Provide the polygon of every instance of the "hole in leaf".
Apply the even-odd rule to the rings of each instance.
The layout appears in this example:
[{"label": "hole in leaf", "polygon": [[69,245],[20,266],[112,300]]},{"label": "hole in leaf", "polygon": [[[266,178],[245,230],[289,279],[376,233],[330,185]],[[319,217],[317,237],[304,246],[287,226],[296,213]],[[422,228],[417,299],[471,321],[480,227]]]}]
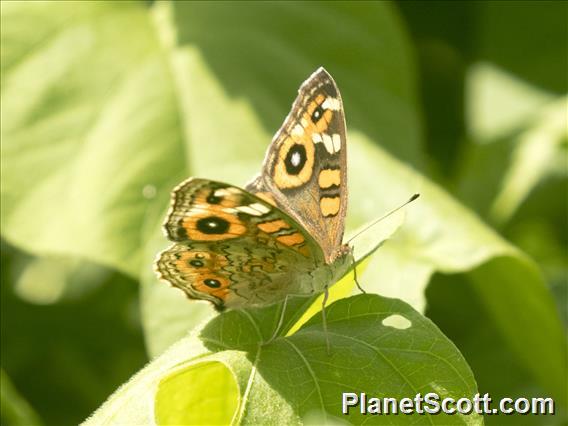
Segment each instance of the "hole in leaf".
[{"label": "hole in leaf", "polygon": [[238,387],[234,375],[225,365],[219,362],[206,362],[193,365],[186,369],[179,370],[161,380],[159,384],[154,403],[156,424],[160,425],[171,424],[203,424],[212,425],[230,424],[238,408],[239,396]]},{"label": "hole in leaf", "polygon": [[402,316],[397,314],[393,314],[384,319],[383,318],[382,324],[385,326],[391,327],[399,329],[406,329],[412,326],[412,322],[406,318]]}]

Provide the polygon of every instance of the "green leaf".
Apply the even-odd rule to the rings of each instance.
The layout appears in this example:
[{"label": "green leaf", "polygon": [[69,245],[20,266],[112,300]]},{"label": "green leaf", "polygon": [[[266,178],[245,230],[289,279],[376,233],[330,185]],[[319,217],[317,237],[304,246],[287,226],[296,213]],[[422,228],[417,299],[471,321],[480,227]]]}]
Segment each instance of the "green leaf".
[{"label": "green leaf", "polygon": [[568,107],[568,98],[564,97],[555,102],[542,111],[541,116],[535,124],[521,134],[509,168],[506,173],[500,190],[491,207],[490,216],[498,223],[503,223],[509,219],[537,185],[552,172],[557,159],[559,168],[566,170],[566,153],[562,146],[568,138],[568,129],[566,125],[566,111]]},{"label": "green leaf", "polygon": [[[390,262],[396,262],[399,271],[407,271],[408,275],[403,272],[391,279],[400,280],[400,296],[407,300],[417,300],[418,296],[407,293],[407,288],[423,292],[430,275],[436,271],[448,274],[468,272],[476,284],[479,294],[503,336],[535,378],[547,391],[556,395],[559,401],[566,401],[566,391],[561,374],[555,374],[551,371],[566,372],[566,365],[563,359],[566,349],[566,342],[556,307],[536,265],[517,249],[509,244],[483,223],[471,212],[454,200],[443,190],[379,150],[360,149],[371,144],[364,136],[351,132],[350,137],[351,156],[359,166],[366,170],[366,180],[390,183],[380,188],[366,187],[366,195],[378,199],[394,199],[402,193],[421,192],[421,197],[407,212],[406,222],[383,249]],[[384,294],[383,287],[389,284],[385,276],[364,274],[361,280],[368,289]],[[367,273],[374,274],[381,265],[381,256],[374,256]],[[353,188],[365,188],[362,180],[356,184]],[[541,363],[554,367],[543,369]]]},{"label": "green leaf", "polygon": [[94,290],[106,279],[111,275],[111,271],[98,265],[73,257],[64,258],[45,256],[47,257],[33,259],[28,263],[15,283],[15,292],[21,299],[30,303],[44,305],[80,298],[86,293]]},{"label": "green leaf", "polygon": [[[456,344],[474,372],[480,394],[489,393],[494,401],[504,398],[531,398],[551,395],[540,386],[536,386],[530,371],[503,337],[483,300],[469,276],[464,274],[445,275],[435,274],[427,290],[429,302],[426,315],[438,325],[452,342]],[[503,425],[523,425],[562,424],[564,416],[561,400],[555,399],[557,408],[554,416],[529,416],[521,414],[490,416],[485,417],[486,424]]]},{"label": "green leaf", "polygon": [[566,5],[562,2],[537,2],[515,1],[513,2],[484,2],[475,5],[477,13],[474,20],[476,27],[474,31],[475,38],[473,42],[477,56],[498,66],[532,84],[548,91],[563,95],[568,89],[568,82],[566,78],[568,71],[568,62],[558,59],[563,57],[568,47],[568,41],[566,37]]},{"label": "green leaf", "polygon": [[[141,368],[147,361],[137,307],[137,283],[115,272],[91,265],[86,262],[77,263],[51,259],[37,260],[2,242],[0,253],[1,266],[0,309],[2,319],[0,329],[2,367],[20,394],[28,401],[44,423],[52,425],[77,424],[104,401],[114,390]],[[22,300],[22,286],[46,284],[53,285],[57,276],[64,280],[65,292],[60,300],[45,305],[46,300],[37,300],[37,294]],[[39,274],[42,270],[46,273],[53,268],[59,272],[42,278]],[[2,397],[10,395],[9,390],[2,389]],[[11,425],[10,421],[2,419],[1,424]],[[30,282],[34,277],[38,282]]]},{"label": "green leaf", "polygon": [[0,369],[0,386],[1,384],[0,401],[2,424],[29,426],[41,425],[42,423],[38,415],[30,405],[18,392],[3,369]]},{"label": "green leaf", "polygon": [[[480,64],[473,67],[468,76],[467,95],[469,132],[473,140],[461,166],[457,190],[462,199],[493,222],[501,226],[506,223],[535,188],[547,178],[559,172],[565,173],[567,163],[563,145],[568,137],[565,120],[567,101],[566,97],[550,95],[489,64]],[[479,191],[480,186],[485,186],[489,190]]]},{"label": "green leaf", "polygon": [[165,204],[171,187],[183,176],[184,162],[177,152],[182,139],[176,93],[165,56],[154,31],[151,15],[141,2],[84,2],[72,7],[65,3],[38,3],[2,2],[2,136],[1,156],[2,236],[12,243],[35,254],[80,256],[137,275],[140,269],[143,237],[148,222],[155,228],[158,216],[149,214],[156,203]]},{"label": "green leaf", "polygon": [[[157,424],[173,423],[180,424],[198,417],[203,423],[216,424],[222,418],[245,424],[275,423],[296,424],[318,411],[328,420],[335,418],[359,425],[369,418],[353,408],[347,418],[341,412],[342,392],[365,392],[370,396],[400,398],[435,392],[444,397],[472,397],[477,391],[473,376],[465,361],[452,343],[427,319],[401,301],[370,295],[361,295],[338,301],[329,307],[327,314],[331,353],[327,353],[320,314],[315,316],[295,334],[262,345],[271,324],[258,319],[269,313],[278,315],[278,309],[273,307],[255,311],[230,311],[213,319],[200,333],[183,339],[154,361],[111,397],[85,424],[101,424],[151,421],[154,410]],[[418,422],[438,424],[482,424],[482,417],[476,416],[415,415],[396,418],[402,424]],[[389,416],[377,416],[372,419],[377,424],[390,424]],[[215,391],[220,384],[215,380],[222,380],[228,393],[220,395]],[[207,410],[199,409],[200,405],[206,403]],[[406,321],[400,326],[400,317]]]},{"label": "green leaf", "polygon": [[193,337],[188,337],[175,344],[169,350],[153,361],[122,386],[88,419],[83,424],[88,425],[123,424],[154,424],[153,409],[151,409],[160,380],[166,378],[183,361],[190,361],[196,359],[209,353],[199,340]]},{"label": "green leaf", "polygon": [[521,80],[514,75],[510,74],[490,63],[474,64],[468,71],[466,78],[466,118],[468,135],[475,140],[484,143],[507,136],[525,125],[534,115],[539,113],[540,109],[554,100],[555,96],[545,92]]},{"label": "green leaf", "polygon": [[[383,136],[393,151],[416,163],[419,159],[417,114],[413,108],[412,71],[406,41],[390,4],[362,4],[351,8],[345,3],[301,5],[289,3],[261,3],[245,9],[229,4],[219,10],[211,3],[182,2],[171,5],[158,1],[151,9],[138,2],[106,3],[83,3],[71,9],[66,3],[33,4],[10,2],[2,4],[2,105],[2,236],[12,243],[33,253],[82,256],[135,275],[149,266],[142,256],[146,240],[159,225],[172,186],[189,174],[241,183],[256,173],[269,140],[285,116],[299,84],[318,66],[324,64],[351,90],[353,121],[358,122],[356,110],[371,110],[381,104],[388,106],[381,115],[360,124],[372,134]],[[299,32],[313,14],[330,14],[329,19],[361,19],[346,38],[338,34],[331,41],[321,32],[311,32],[312,43],[306,44]],[[351,79],[352,59],[345,65],[334,52],[339,42],[346,48],[357,40],[360,78]],[[294,27],[282,26],[267,40],[258,14],[266,14],[294,22]],[[233,43],[223,50],[241,53],[237,56],[220,54],[214,33]],[[313,50],[296,57],[292,52],[303,45]],[[273,62],[259,52],[268,49],[276,54]],[[381,45],[386,55],[372,54]],[[275,80],[268,73],[277,72],[281,77]],[[252,74],[241,71],[245,68],[257,70]]]}]

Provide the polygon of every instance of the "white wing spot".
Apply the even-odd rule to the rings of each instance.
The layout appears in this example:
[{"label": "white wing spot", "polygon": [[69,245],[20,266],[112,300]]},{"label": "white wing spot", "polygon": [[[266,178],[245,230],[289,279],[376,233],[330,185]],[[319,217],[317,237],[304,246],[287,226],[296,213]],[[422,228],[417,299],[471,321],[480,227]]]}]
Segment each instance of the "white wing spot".
[{"label": "white wing spot", "polygon": [[268,207],[262,204],[258,203],[255,203],[250,205],[250,206],[263,214],[269,213],[271,209]]},{"label": "white wing spot", "polygon": [[403,330],[408,328],[412,326],[412,322],[406,318],[402,316],[397,314],[393,314],[384,319],[383,318],[382,324],[385,326],[391,327]]},{"label": "white wing spot", "polygon": [[332,154],[335,152],[332,138],[328,134],[324,133],[322,135],[324,145],[328,153]]},{"label": "white wing spot", "polygon": [[239,194],[241,191],[239,189],[235,188],[223,188],[215,191],[215,196],[220,197],[228,196],[232,194]]},{"label": "white wing spot", "polygon": [[304,133],[304,128],[302,125],[298,124],[296,124],[292,130],[291,134],[293,135],[291,136],[302,136]]},{"label": "white wing spot", "polygon": [[314,133],[312,136],[312,141],[315,143],[319,143],[323,142],[323,141],[322,137],[320,133]]},{"label": "white wing spot", "polygon": [[336,111],[340,109],[340,104],[339,99],[331,97],[327,97],[323,103],[322,104],[323,108]]},{"label": "white wing spot", "polygon": [[248,205],[246,206],[242,206],[236,207],[236,211],[237,210],[243,213],[253,216],[262,216],[260,215],[264,214]]},{"label": "white wing spot", "polygon": [[258,203],[254,203],[252,204],[243,206],[239,206],[234,208],[224,209],[229,213],[230,212],[226,210],[231,210],[232,213],[237,212],[241,212],[253,216],[261,216],[267,213],[272,209],[262,204]]},{"label": "white wing spot", "polygon": [[339,152],[341,148],[341,138],[339,134],[333,134],[332,136],[332,140],[333,148],[334,152]]}]

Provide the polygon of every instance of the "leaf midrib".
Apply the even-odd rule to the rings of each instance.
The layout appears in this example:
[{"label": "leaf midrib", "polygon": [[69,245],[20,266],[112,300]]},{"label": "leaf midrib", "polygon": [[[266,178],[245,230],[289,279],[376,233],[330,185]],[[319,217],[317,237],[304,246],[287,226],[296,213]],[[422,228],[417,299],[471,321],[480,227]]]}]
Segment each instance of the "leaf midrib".
[{"label": "leaf midrib", "polygon": [[315,387],[320,401],[321,406],[321,410],[324,417],[323,420],[327,420],[327,415],[325,409],[325,405],[323,400],[323,396],[319,384],[317,377],[310,364],[297,347],[288,339],[282,339],[289,344],[298,355],[304,363],[314,382]]}]

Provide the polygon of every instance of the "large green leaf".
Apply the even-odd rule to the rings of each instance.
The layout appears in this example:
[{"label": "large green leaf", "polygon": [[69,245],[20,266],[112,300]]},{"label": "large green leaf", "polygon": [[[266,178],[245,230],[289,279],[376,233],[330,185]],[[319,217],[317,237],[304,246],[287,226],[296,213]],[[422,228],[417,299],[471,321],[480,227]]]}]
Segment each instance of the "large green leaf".
[{"label": "large green leaf", "polygon": [[82,256],[136,275],[140,270],[144,230],[148,220],[155,228],[157,217],[150,213],[157,200],[163,205],[173,184],[184,175],[184,160],[176,153],[182,138],[176,93],[165,56],[162,51],[147,9],[140,3],[81,2],[71,7],[66,3],[2,2],[2,9],[2,177],[2,236],[14,244],[34,253]]},{"label": "large green leaf", "polygon": [[[328,422],[334,418],[358,425],[369,420],[369,415],[362,415],[359,408],[351,409],[348,416],[342,414],[342,392],[365,392],[368,396],[401,398],[434,392],[443,397],[471,397],[477,392],[472,373],[456,348],[431,322],[403,302],[374,295],[361,295],[338,301],[329,307],[327,314],[331,351],[327,353],[320,315],[314,317],[294,335],[278,338],[269,344],[261,344],[271,332],[272,323],[264,320],[265,315],[279,313],[275,308],[253,311],[231,311],[214,319],[199,334],[184,338],[143,370],[108,400],[85,424],[184,424],[200,422],[204,424],[234,423],[251,424],[298,424],[303,418],[319,411]],[[424,414],[396,416],[397,424],[482,424],[482,418],[474,413],[468,417]],[[375,416],[373,424],[392,424],[390,416]],[[206,411],[199,407],[207,403]]]},{"label": "large green leaf", "polygon": [[[559,401],[566,402],[566,390],[563,379],[567,368],[565,360],[566,342],[556,307],[536,265],[525,255],[505,241],[480,221],[478,217],[455,201],[445,192],[377,149],[359,152],[359,147],[372,145],[362,136],[351,133],[350,141],[352,145],[351,158],[355,157],[358,166],[367,170],[366,179],[389,183],[376,192],[375,198],[393,199],[396,194],[414,192],[418,186],[422,195],[419,201],[409,209],[405,224],[381,251],[383,256],[376,256],[362,280],[371,289],[388,294],[382,291],[383,286],[389,287],[389,280],[398,280],[397,296],[411,299],[405,289],[420,290],[413,298],[423,304],[424,300],[419,299],[430,276],[434,271],[451,274],[468,271],[484,304],[503,337],[542,386],[557,397]],[[382,275],[380,270],[383,257],[391,270],[411,272],[388,276]],[[367,195],[373,192],[372,187],[367,187]]]},{"label": "large green leaf", "polygon": [[[292,62],[278,53],[279,60],[270,61],[258,51],[269,42],[252,23],[260,23],[256,13],[278,14],[282,21],[299,16],[299,4],[271,3],[243,9],[226,3],[221,10],[209,3],[175,3],[172,17],[167,5],[160,3],[149,9],[141,3],[81,3],[71,9],[66,3],[2,3],[2,110],[2,235],[12,243],[36,253],[80,255],[136,275],[148,265],[142,255],[147,237],[158,227],[170,191],[177,181],[191,173],[237,183],[247,181],[257,170],[271,135],[284,117],[299,83],[319,65],[326,65],[348,87],[353,119],[373,134],[382,137],[401,156],[415,162],[419,156],[417,116],[413,106],[412,69],[405,40],[391,7],[383,4],[359,5],[351,10],[343,3],[304,6],[313,13],[329,13],[331,18],[365,18],[368,24],[353,26],[350,41],[362,40],[356,56],[346,64],[339,63],[332,49],[343,37],[327,40],[322,32],[314,32],[310,46],[321,46],[321,55],[302,54],[307,60]],[[289,37],[296,31],[285,26],[273,34],[273,52],[284,42],[292,52],[303,42]],[[223,51],[240,51],[239,56],[219,54],[213,33],[234,44]],[[390,106],[372,120],[361,120],[355,110],[371,111],[381,104]],[[359,62],[357,79],[350,75],[355,58]],[[179,27],[179,51],[171,45]],[[192,38],[207,37],[198,50]],[[381,45],[385,55],[372,55]],[[242,27],[250,28],[251,34],[245,37]],[[223,63],[216,69],[219,60],[238,61]],[[219,104],[225,96],[231,102]],[[294,28],[304,28],[300,20]]]}]

